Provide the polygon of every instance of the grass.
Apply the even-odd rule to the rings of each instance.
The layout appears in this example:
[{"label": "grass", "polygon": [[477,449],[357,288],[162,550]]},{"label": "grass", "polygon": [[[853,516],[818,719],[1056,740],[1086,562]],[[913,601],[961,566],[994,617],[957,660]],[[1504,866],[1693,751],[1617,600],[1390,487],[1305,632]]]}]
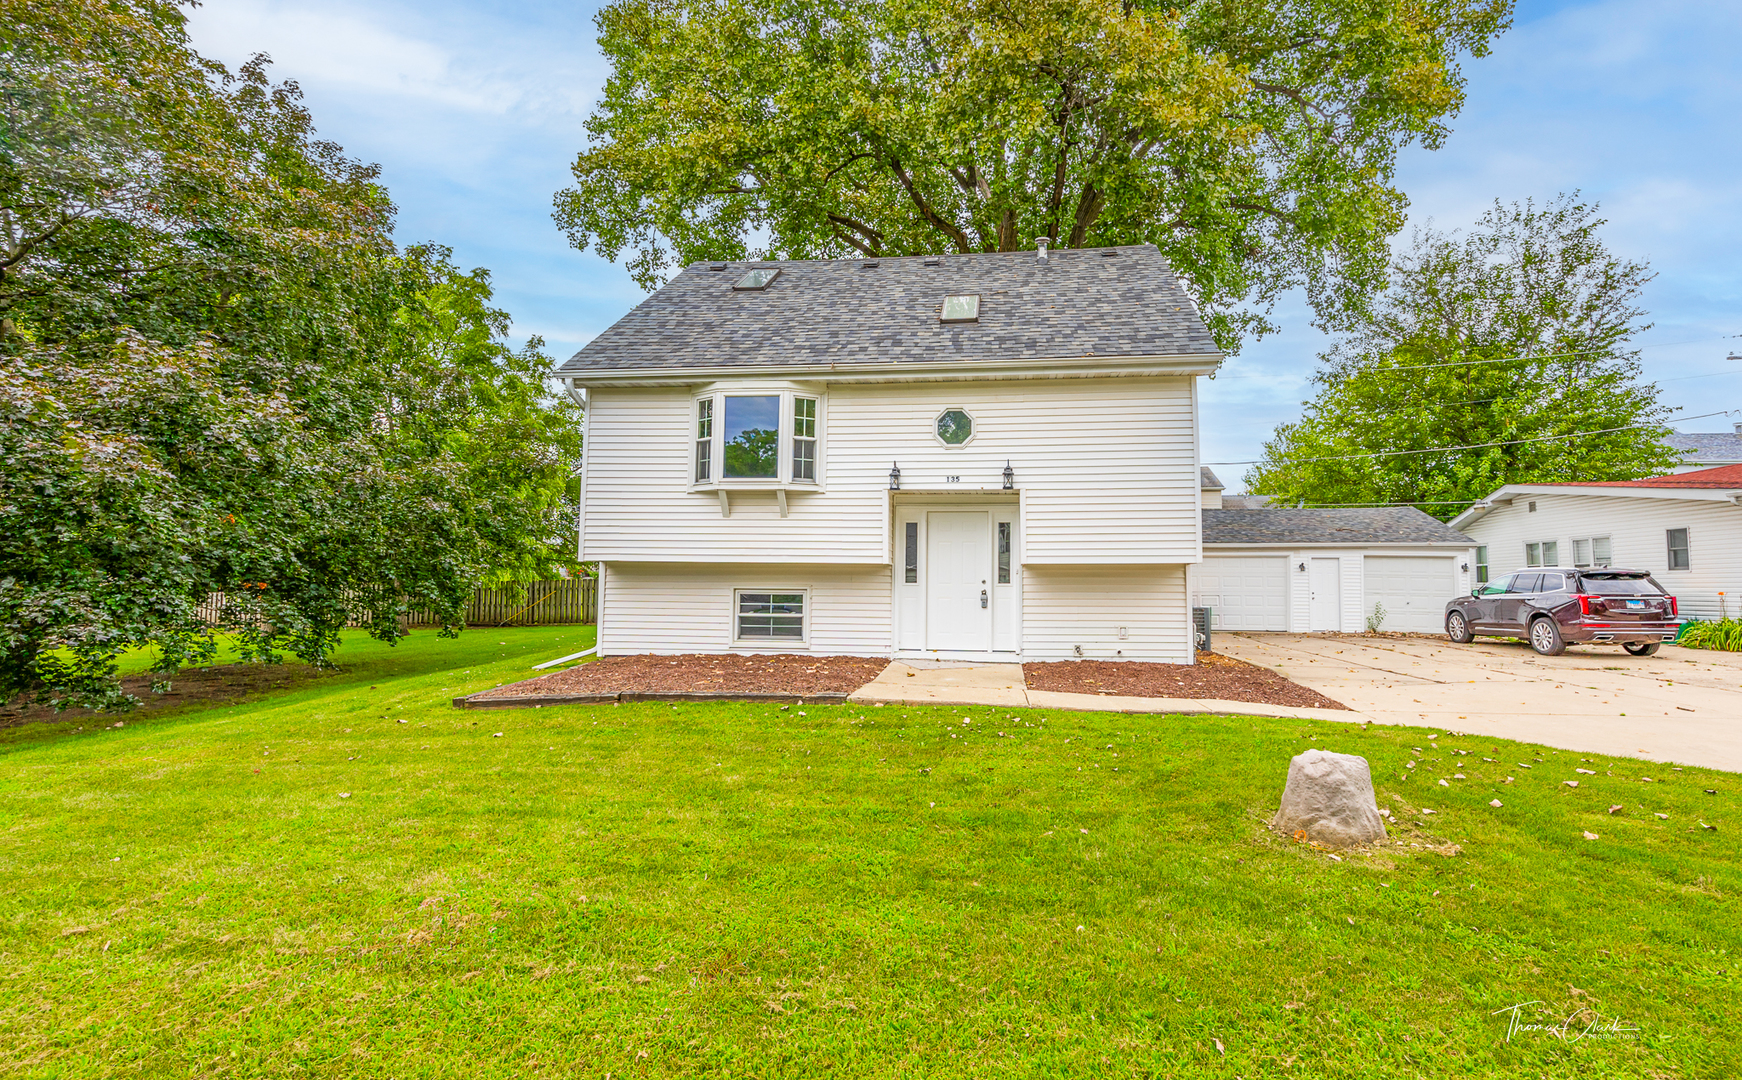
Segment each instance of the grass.
[{"label": "grass", "polygon": [[[1305,721],[938,708],[635,704],[494,712],[453,710],[453,696],[525,676],[529,663],[586,647],[577,627],[470,631],[454,642],[421,632],[395,649],[348,639],[338,675],[254,702],[128,718],[120,729],[76,721],[0,731],[0,1074],[38,1077],[923,1076],[1704,1077],[1739,1073],[1738,777],[1451,735],[1429,730]],[[1400,844],[1339,860],[1266,831],[1292,755],[1311,745],[1366,755]],[[1525,1023],[1572,1022],[1567,1032],[1508,1029],[1499,1009],[1522,1003]]]}]

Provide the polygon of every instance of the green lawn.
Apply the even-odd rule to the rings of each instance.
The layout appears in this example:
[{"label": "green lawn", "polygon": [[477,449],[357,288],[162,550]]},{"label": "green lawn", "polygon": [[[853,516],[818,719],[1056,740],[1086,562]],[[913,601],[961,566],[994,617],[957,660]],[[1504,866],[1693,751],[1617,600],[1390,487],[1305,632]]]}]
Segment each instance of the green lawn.
[{"label": "green lawn", "polygon": [[[254,703],[130,717],[120,729],[79,721],[0,731],[0,1074],[51,1077],[941,1076],[1718,1077],[1742,1073],[1742,931],[1738,777],[1461,737],[1325,722],[938,708],[641,704],[485,712],[453,710],[453,696],[526,676],[528,664],[586,647],[590,630],[473,630],[450,642],[423,631],[394,649],[348,639],[338,675]],[[1266,832],[1291,755],[1312,744],[1369,757],[1383,806],[1440,811],[1392,834],[1421,845],[1339,860]],[[1553,1024],[1577,1013],[1568,1035],[1508,1028],[1495,1010],[1526,1002],[1522,1021]]]}]

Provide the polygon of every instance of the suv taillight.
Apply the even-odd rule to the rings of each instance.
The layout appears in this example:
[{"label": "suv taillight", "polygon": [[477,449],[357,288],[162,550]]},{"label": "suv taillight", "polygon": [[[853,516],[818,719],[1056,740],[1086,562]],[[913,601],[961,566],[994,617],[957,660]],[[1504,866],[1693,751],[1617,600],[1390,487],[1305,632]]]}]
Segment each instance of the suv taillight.
[{"label": "suv taillight", "polygon": [[1669,604],[1671,617],[1679,617],[1679,610],[1677,600],[1674,596],[1667,597]]},{"label": "suv taillight", "polygon": [[1596,596],[1581,594],[1573,597],[1579,602],[1581,615],[1588,616],[1593,614],[1591,606],[1593,600],[1598,599]]}]

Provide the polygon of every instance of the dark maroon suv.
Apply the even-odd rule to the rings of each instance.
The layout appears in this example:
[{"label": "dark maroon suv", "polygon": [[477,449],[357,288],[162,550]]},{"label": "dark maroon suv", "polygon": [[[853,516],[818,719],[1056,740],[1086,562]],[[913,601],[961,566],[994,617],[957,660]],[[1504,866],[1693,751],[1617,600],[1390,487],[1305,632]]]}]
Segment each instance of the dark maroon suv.
[{"label": "dark maroon suv", "polygon": [[1480,586],[1472,594],[1447,603],[1445,621],[1448,636],[1453,642],[1468,643],[1478,636],[1524,638],[1541,655],[1559,655],[1569,643],[1622,644],[1627,652],[1638,657],[1654,654],[1662,643],[1674,640],[1681,626],[1676,598],[1666,593],[1647,571],[1606,568],[1546,568],[1521,570],[1498,581]]}]

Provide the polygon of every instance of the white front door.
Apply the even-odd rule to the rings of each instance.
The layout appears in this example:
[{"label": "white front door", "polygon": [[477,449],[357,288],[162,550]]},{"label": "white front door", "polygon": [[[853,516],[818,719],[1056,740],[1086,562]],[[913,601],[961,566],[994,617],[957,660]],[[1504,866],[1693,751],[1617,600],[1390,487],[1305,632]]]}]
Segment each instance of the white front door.
[{"label": "white front door", "polygon": [[926,648],[930,650],[987,652],[992,649],[990,605],[992,568],[990,513],[983,511],[930,511],[926,521]]},{"label": "white front door", "polygon": [[1341,631],[1340,558],[1312,558],[1309,562],[1309,631]]}]

